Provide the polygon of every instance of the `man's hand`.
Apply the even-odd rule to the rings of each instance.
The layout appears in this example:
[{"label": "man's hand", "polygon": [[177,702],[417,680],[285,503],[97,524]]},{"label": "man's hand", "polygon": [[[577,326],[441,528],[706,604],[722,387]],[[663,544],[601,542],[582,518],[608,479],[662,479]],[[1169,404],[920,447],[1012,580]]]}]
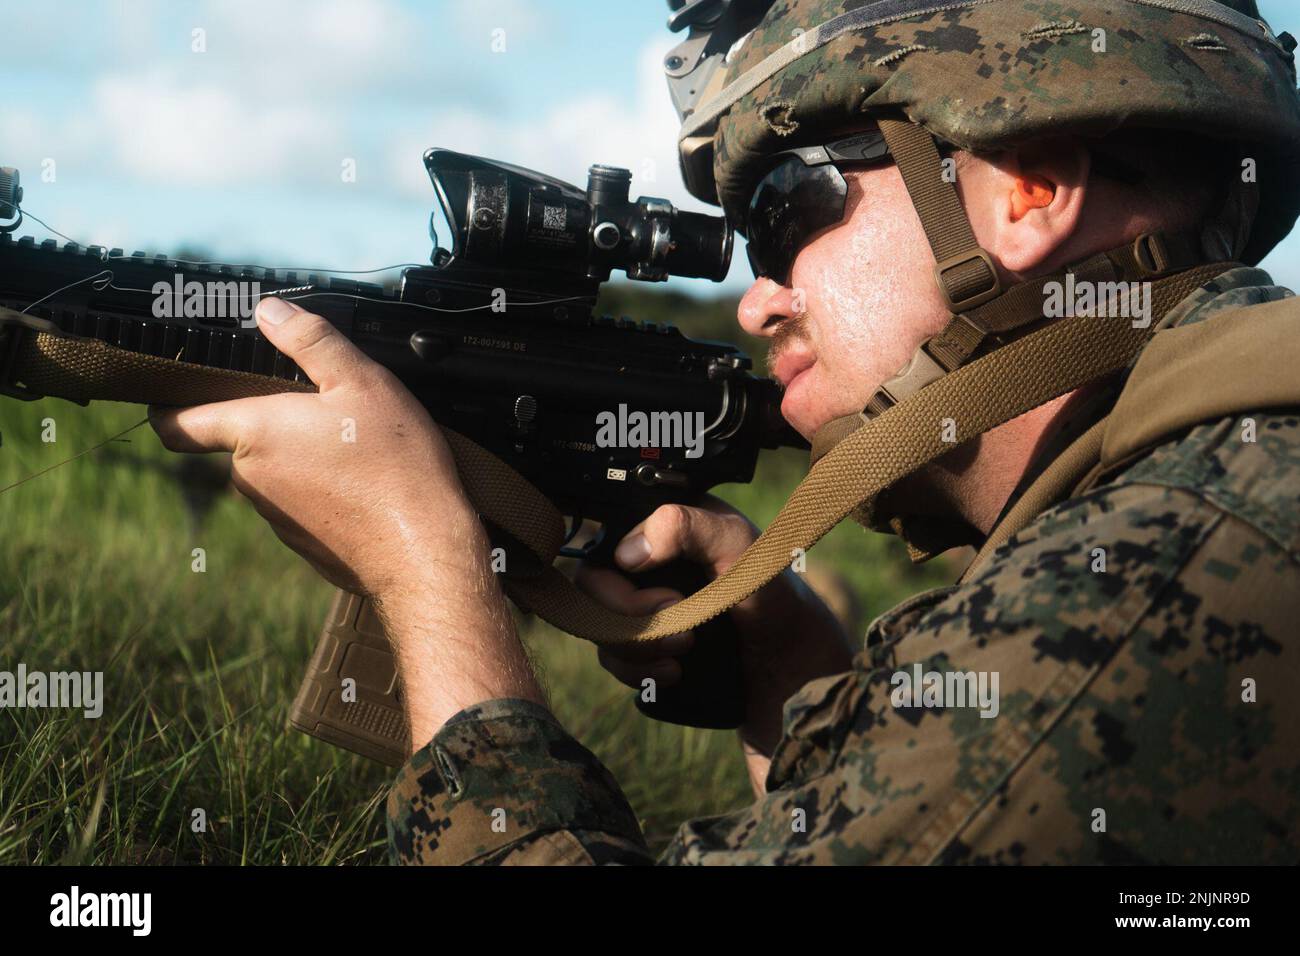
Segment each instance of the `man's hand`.
[{"label": "man's hand", "polygon": [[497,697],[520,697],[544,703],[517,639],[502,593],[490,569],[488,541],[461,484],[448,445],[427,412],[390,372],[372,361],[324,319],[278,299],[266,299],[257,308],[258,323],[271,344],[299,365],[320,391],[250,398],[181,409],[151,409],[150,420],[166,448],[183,452],[232,452],[232,481],[283,540],[333,584],[373,598],[397,657],[415,747],[423,746],[446,719],[464,707]]},{"label": "man's hand", "polygon": [[[747,718],[741,732],[752,784],[761,795],[772,751],[781,736],[782,707],[786,699],[811,679],[848,670],[851,664],[850,642],[835,617],[798,575],[788,570],[730,612],[740,634]],[[759,533],[743,515],[712,497],[700,508],[677,505],[662,506],[623,539],[615,553],[615,561],[627,572],[645,571],[682,559],[698,564],[715,577],[729,569]],[[604,668],[621,681],[638,690],[644,677],[653,677],[659,686],[670,686],[681,678],[681,669],[674,658],[689,649],[695,636],[691,631],[652,642],[621,647],[600,647],[599,658]],[[647,614],[684,596],[665,588],[638,589],[627,577],[612,570],[583,566],[576,577],[579,586],[603,605],[626,614]]]}]

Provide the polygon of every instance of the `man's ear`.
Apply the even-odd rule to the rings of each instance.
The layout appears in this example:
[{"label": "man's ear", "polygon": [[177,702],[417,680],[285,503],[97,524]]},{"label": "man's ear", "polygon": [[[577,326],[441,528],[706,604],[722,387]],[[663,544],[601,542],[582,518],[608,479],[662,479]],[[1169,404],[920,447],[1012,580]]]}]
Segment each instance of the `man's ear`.
[{"label": "man's ear", "polygon": [[1022,274],[1031,273],[1051,260],[1078,228],[1085,202],[1091,155],[1079,142],[1071,140],[1055,140],[1031,145],[1005,154],[997,165],[999,174],[994,177],[994,248],[1001,266],[1009,272]]}]

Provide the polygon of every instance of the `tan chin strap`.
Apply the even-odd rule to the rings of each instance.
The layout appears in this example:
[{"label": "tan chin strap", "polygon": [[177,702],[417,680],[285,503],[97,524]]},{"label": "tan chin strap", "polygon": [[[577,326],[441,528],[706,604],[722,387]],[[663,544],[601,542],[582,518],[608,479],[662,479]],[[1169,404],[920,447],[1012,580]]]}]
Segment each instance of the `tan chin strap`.
[{"label": "tan chin strap", "polygon": [[[1035,328],[1046,328],[1057,321],[1043,317],[1043,304],[1058,288],[1062,296],[1087,282],[1094,288],[1110,283],[1126,288],[1132,283],[1150,282],[1150,316],[1139,319],[1151,335],[1160,318],[1196,287],[1235,264],[1200,265],[1189,269],[1195,258],[1186,238],[1148,234],[1125,246],[1095,255],[1057,274],[1030,280],[1010,289],[999,298],[952,319],[940,334],[924,343],[898,376],[884,383],[862,412],[834,419],[817,432],[812,441],[811,460],[816,463],[849,434],[981,356],[990,357],[1007,348],[1006,343],[1036,338]],[[873,500],[857,512],[854,517],[871,530],[896,533],[908,541],[913,560],[922,560],[955,545],[972,543],[963,524],[944,524],[924,516],[895,514]],[[959,424],[969,413],[969,403],[984,400],[973,395],[964,406],[950,408],[946,416]],[[1095,319],[1096,323],[1131,325],[1136,319],[1115,317]],[[1058,356],[1046,355],[1032,359],[1051,368]],[[1005,382],[1013,382],[1020,372],[1007,368]],[[1163,276],[1158,266],[1177,272]],[[965,438],[947,445],[950,452]]]}]

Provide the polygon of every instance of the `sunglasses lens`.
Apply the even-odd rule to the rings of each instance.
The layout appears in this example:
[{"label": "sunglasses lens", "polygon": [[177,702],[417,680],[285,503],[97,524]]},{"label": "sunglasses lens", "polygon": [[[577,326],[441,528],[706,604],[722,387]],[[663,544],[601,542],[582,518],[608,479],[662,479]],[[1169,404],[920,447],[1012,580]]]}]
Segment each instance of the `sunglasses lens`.
[{"label": "sunglasses lens", "polygon": [[748,256],[756,277],[766,276],[784,284],[788,282],[790,269],[799,250],[814,234],[841,221],[844,213],[847,185],[842,175],[833,165],[807,166],[798,158],[792,157],[773,169],[758,183],[750,203],[746,231]]}]

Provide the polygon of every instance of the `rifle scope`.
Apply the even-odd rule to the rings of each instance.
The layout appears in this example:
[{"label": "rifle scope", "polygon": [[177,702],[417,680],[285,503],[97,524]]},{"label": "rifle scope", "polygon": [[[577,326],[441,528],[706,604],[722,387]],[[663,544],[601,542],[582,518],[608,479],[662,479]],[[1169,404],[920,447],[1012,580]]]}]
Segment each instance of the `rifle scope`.
[{"label": "rifle scope", "polygon": [[678,210],[667,200],[644,197],[629,200],[631,172],[616,166],[592,165],[586,190],[522,167],[442,149],[429,149],[423,159],[452,232],[452,250],[437,249],[437,234],[431,219],[430,230],[434,243],[433,263],[440,266],[454,260],[486,268],[560,271],[604,282],[614,268],[625,271],[629,278],[646,281],[664,281],[670,275],[721,280],[726,276],[732,252],[732,231],[724,218]]}]

